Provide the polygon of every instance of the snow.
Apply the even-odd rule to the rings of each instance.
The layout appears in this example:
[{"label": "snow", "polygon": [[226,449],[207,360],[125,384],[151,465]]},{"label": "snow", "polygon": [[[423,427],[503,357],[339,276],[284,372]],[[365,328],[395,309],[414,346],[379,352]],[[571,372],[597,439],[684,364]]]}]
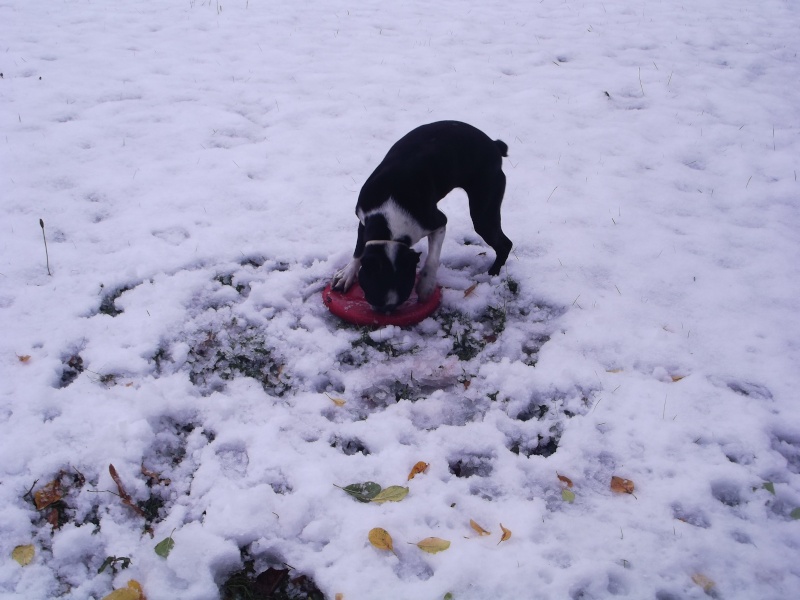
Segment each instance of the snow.
[{"label": "snow", "polygon": [[[785,0],[673,2],[483,1],[327,2],[0,0],[0,201],[3,207],[0,278],[0,598],[98,598],[136,578],[150,598],[211,599],[248,556],[262,569],[287,565],[313,579],[327,598],[544,598],[791,598],[800,587],[800,522],[790,516],[800,505],[799,309],[800,277],[798,5]],[[509,144],[503,226],[516,248],[499,278],[485,275],[493,256],[471,229],[463,193],[455,192],[441,204],[449,219],[438,281],[445,287],[440,311],[414,328],[363,331],[340,324],[322,305],[320,291],[353,250],[357,190],[396,139],[421,123],[460,119]],[[53,529],[27,495],[63,473],[66,492],[62,527]],[[366,481],[411,488],[400,503],[362,504],[335,487]],[[151,530],[118,496],[107,465],[113,464],[133,501],[162,500]],[[397,554],[370,547],[366,534],[375,526],[391,532]],[[430,535],[452,541],[449,550],[430,556],[412,545]],[[35,561],[24,567],[6,557],[23,544],[35,544]],[[96,573],[107,556],[130,557],[129,569]],[[614,475],[634,481],[634,496],[609,490]],[[562,500],[560,474],[574,481],[575,503]],[[171,534],[176,546],[165,560],[152,548]],[[405,481],[418,460],[431,464],[427,472]],[[149,484],[141,466],[170,482]],[[44,221],[51,275],[47,271],[40,219]],[[478,537],[470,518],[493,533]],[[499,544],[501,522],[513,536]]]}]

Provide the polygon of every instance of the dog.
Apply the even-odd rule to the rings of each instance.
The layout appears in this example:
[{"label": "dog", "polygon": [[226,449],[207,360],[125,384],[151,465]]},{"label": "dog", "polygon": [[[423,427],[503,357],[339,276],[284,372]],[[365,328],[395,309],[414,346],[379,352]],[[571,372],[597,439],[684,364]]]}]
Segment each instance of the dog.
[{"label": "dog", "polygon": [[361,188],[356,207],[359,222],[356,245],[352,260],[333,276],[332,289],[345,292],[358,280],[367,301],[375,311],[389,313],[408,299],[414,287],[420,254],[411,247],[424,237],[428,239],[428,253],[416,285],[419,302],[425,302],[434,291],[447,220],[436,204],[455,188],[462,188],[468,196],[470,214],[475,231],[495,252],[496,257],[488,272],[491,276],[499,274],[511,251],[512,243],[502,230],[500,209],[505,190],[506,180],[502,167],[502,158],[507,156],[508,146],[500,140],[493,140],[477,128],[459,121],[442,121],[419,126],[397,141]]}]

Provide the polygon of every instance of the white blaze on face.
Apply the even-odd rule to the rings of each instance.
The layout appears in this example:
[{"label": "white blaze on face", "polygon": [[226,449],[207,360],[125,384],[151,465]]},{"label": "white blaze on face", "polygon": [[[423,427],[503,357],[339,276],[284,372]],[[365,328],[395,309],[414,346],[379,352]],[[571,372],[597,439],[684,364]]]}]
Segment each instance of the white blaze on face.
[{"label": "white blaze on face", "polygon": [[396,306],[398,303],[398,293],[394,290],[388,290],[385,301],[385,306]]}]

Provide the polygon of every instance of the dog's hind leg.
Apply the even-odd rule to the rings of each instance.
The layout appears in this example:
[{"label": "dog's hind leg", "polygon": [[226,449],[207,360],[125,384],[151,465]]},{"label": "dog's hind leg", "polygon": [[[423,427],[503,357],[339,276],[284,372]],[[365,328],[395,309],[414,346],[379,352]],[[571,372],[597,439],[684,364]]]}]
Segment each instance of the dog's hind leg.
[{"label": "dog's hind leg", "polygon": [[478,183],[465,188],[469,199],[470,213],[475,230],[496,253],[496,258],[488,272],[490,276],[498,275],[506,261],[513,245],[511,241],[503,232],[501,226],[501,215],[500,211],[505,189],[506,178],[502,170],[498,170]]}]

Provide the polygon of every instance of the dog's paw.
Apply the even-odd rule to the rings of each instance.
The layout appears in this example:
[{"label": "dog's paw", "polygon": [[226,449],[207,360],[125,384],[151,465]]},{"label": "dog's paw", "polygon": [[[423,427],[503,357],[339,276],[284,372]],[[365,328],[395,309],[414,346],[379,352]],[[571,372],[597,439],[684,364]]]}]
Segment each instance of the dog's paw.
[{"label": "dog's paw", "polygon": [[352,260],[346,267],[335,273],[331,285],[332,289],[337,291],[346,292],[351,288],[356,279],[360,265],[360,261]]}]

